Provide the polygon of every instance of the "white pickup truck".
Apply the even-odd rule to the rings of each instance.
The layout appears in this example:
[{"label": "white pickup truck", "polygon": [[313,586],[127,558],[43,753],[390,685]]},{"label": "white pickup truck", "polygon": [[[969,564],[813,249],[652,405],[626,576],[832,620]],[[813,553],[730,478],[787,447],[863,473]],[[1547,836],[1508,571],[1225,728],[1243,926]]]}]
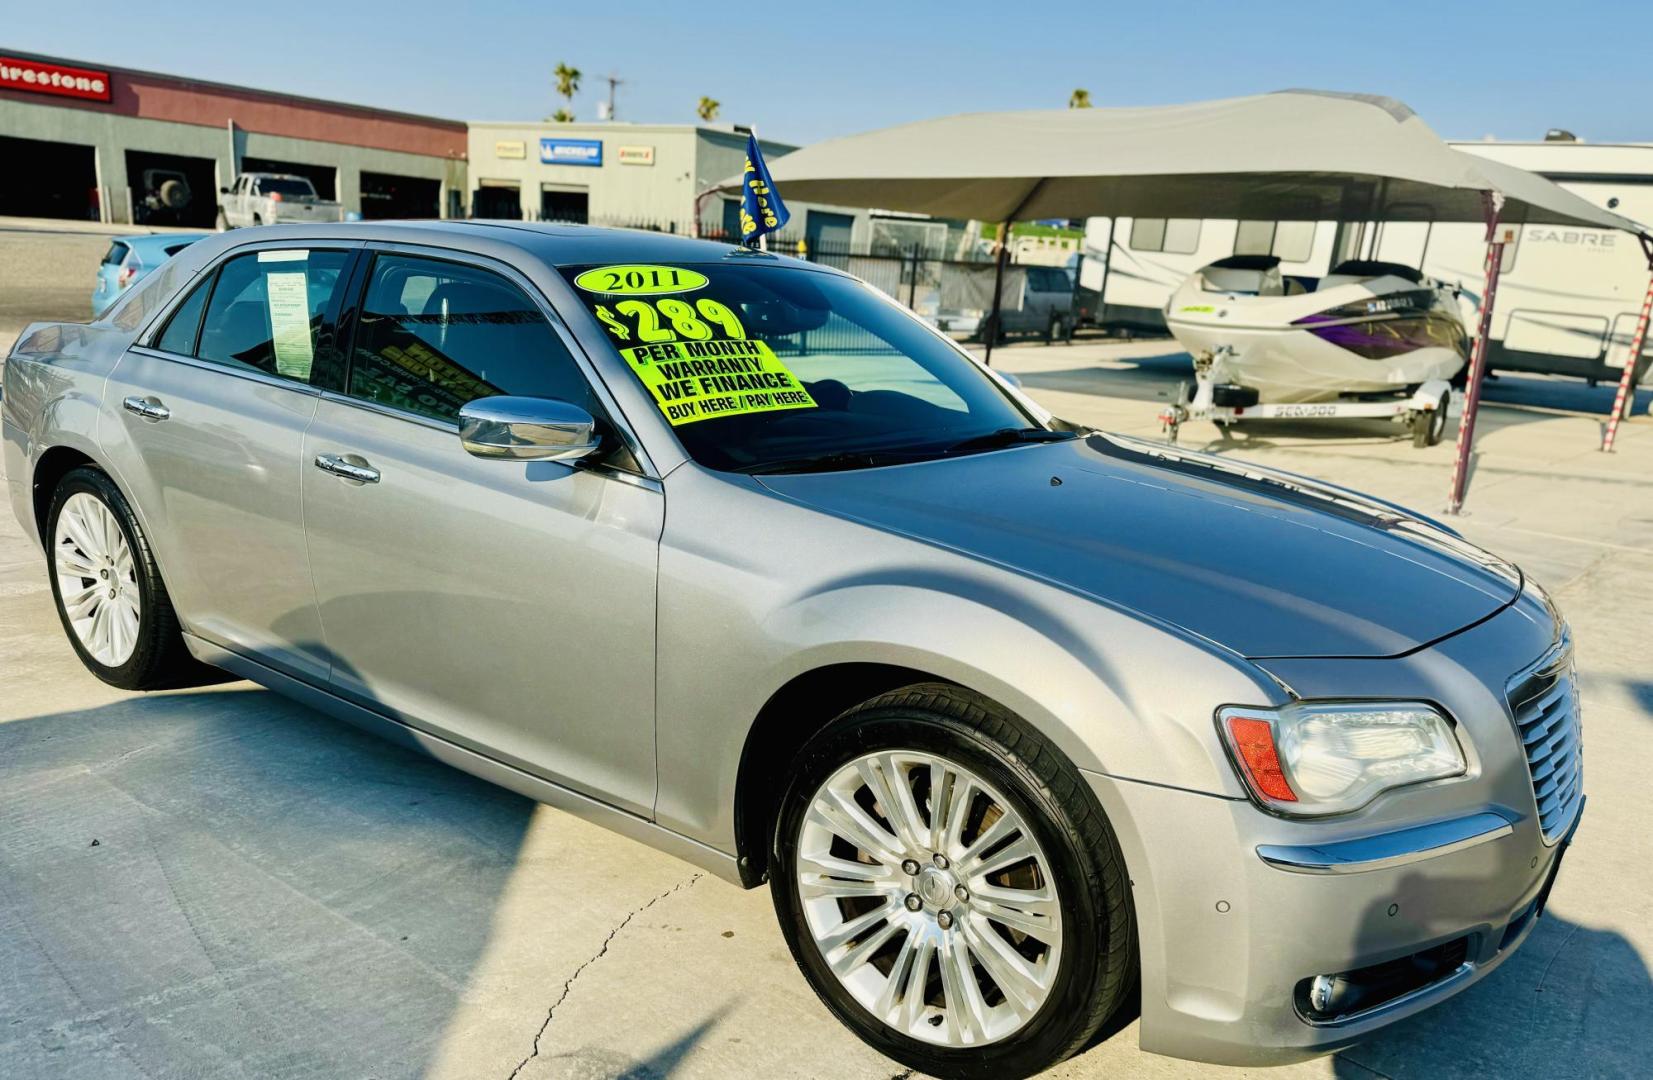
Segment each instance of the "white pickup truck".
[{"label": "white pickup truck", "polygon": [[216,218],[219,230],[267,224],[303,222],[337,222],[343,220],[343,206],[340,202],[320,200],[309,178],[289,174],[267,173],[247,173],[239,176],[233,186],[221,189],[221,204]]}]

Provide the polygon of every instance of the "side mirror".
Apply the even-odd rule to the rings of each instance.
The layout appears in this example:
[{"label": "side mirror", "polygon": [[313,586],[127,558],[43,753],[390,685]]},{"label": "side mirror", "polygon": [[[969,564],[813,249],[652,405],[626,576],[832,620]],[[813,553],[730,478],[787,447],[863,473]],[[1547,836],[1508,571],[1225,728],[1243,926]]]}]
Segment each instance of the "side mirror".
[{"label": "side mirror", "polygon": [[220,187],[220,193],[225,194],[231,194],[231,188],[227,187]]},{"label": "side mirror", "polygon": [[589,456],[600,447],[595,418],[579,406],[553,399],[507,396],[495,396],[475,400],[462,407],[459,413],[459,436],[464,448],[474,456],[526,460],[574,460]]}]

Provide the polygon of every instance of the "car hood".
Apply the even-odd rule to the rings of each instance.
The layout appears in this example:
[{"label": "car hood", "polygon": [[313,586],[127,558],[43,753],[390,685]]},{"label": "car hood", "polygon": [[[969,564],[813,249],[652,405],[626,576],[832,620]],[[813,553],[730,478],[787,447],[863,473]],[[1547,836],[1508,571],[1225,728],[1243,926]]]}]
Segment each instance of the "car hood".
[{"label": "car hood", "polygon": [[1382,657],[1406,653],[1482,620],[1511,603],[1521,590],[1521,572],[1439,525],[1395,506],[1312,481],[1238,462],[1113,435],[1091,437],[878,469],[762,476],[766,488],[812,508],[999,564],[1181,628],[1246,657]]}]

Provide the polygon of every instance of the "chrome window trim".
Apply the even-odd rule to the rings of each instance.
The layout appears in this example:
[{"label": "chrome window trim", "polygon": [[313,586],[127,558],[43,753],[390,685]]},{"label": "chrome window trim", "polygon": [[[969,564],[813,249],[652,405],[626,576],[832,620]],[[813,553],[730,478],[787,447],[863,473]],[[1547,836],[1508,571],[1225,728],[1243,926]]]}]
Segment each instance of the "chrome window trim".
[{"label": "chrome window trim", "polygon": [[1262,861],[1277,869],[1293,873],[1317,875],[1342,875],[1392,869],[1459,852],[1514,834],[1512,819],[1491,810],[1453,819],[1322,844],[1302,845],[1259,845],[1255,851]]},{"label": "chrome window trim", "polygon": [[[561,313],[534,282],[516,266],[502,260],[465,249],[389,241],[368,240],[359,243],[367,254],[399,254],[455,263],[502,276],[519,289],[548,321],[607,414],[608,422],[644,471],[639,474],[628,474],[623,470],[607,467],[614,473],[631,475],[658,482],[660,476],[632,425],[594,363],[572,333]],[[371,266],[363,279],[361,296],[352,298],[359,312],[371,279]],[[391,410],[394,416],[412,415],[399,410]],[[348,376],[349,357],[345,369]]]},{"label": "chrome window trim", "polygon": [[294,380],[272,375],[250,368],[237,368],[215,362],[135,344],[126,351],[248,381],[289,390],[310,396],[319,396],[324,392],[312,385]]},{"label": "chrome window trim", "polygon": [[[318,396],[325,401],[358,409],[390,419],[410,423],[452,436],[458,442],[458,423],[439,420],[435,418],[330,390],[318,390]],[[663,492],[663,485],[658,478],[628,471],[605,463],[593,463],[580,460],[571,462],[556,462],[571,471],[579,470],[656,492]]]}]

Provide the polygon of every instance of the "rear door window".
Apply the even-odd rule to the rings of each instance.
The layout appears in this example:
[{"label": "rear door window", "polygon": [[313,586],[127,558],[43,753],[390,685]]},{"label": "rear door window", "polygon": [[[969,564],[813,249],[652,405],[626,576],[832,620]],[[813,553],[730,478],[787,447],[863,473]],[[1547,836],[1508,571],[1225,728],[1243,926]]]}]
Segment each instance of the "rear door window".
[{"label": "rear door window", "polygon": [[350,253],[340,250],[289,249],[260,251],[232,257],[220,267],[206,310],[195,355],[201,359],[233,368],[241,367],[306,384],[331,385],[331,356],[321,356],[321,326],[331,312]]},{"label": "rear door window", "polygon": [[122,262],[128,250],[127,245],[119,242],[113,242],[102,260],[104,265],[117,266]]},{"label": "rear door window", "polygon": [[498,274],[474,266],[421,257],[385,254],[376,257],[362,307],[351,357],[348,392],[351,396],[440,420],[456,420],[460,407],[472,400],[499,394],[561,399],[600,416],[600,407],[586,378],[542,312],[517,286]]}]

